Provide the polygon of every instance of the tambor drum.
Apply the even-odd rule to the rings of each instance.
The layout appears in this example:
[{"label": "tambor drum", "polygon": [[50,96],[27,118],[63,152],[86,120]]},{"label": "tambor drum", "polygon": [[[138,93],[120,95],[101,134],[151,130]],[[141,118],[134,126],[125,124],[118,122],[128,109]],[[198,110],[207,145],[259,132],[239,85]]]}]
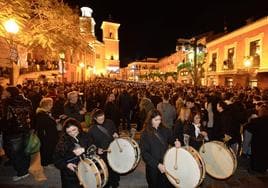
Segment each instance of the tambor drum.
[{"label": "tambor drum", "polygon": [[83,186],[85,188],[101,188],[105,186],[108,180],[108,171],[107,167],[105,163],[102,159],[97,156],[93,156],[91,159],[87,158],[84,159],[79,162],[78,167],[77,175],[80,182]]},{"label": "tambor drum", "polygon": [[200,184],[201,184],[203,180],[205,177],[205,170],[204,163],[198,152],[193,148],[189,146],[187,147],[188,146],[179,148],[173,147],[169,149],[168,149],[164,157],[164,165],[166,169],[166,175],[169,181],[176,187],[188,188],[192,188],[196,187]]},{"label": "tambor drum", "polygon": [[229,177],[235,172],[237,165],[237,160],[235,155],[231,148],[228,148],[223,142],[215,141],[210,141],[212,142],[208,142],[201,146],[199,152],[205,163],[206,167],[206,172],[211,176],[218,179],[225,179]]},{"label": "tambor drum", "polygon": [[116,172],[120,174],[123,174],[128,172],[134,169],[138,164],[140,160],[140,149],[138,143],[134,140],[130,138],[126,137],[121,137],[123,138],[118,138],[111,142],[108,149],[107,158],[109,164],[112,169]]}]

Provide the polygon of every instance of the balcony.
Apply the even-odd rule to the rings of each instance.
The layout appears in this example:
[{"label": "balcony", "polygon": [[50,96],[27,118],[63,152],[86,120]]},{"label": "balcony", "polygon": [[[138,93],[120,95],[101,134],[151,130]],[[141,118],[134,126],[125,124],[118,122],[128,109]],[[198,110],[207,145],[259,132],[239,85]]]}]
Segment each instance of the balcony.
[{"label": "balcony", "polygon": [[223,61],[223,65],[222,69],[225,70],[233,70],[234,68],[234,64],[232,60],[228,59]]},{"label": "balcony", "polygon": [[216,62],[211,62],[208,68],[208,71],[211,72],[215,72],[216,70]]}]

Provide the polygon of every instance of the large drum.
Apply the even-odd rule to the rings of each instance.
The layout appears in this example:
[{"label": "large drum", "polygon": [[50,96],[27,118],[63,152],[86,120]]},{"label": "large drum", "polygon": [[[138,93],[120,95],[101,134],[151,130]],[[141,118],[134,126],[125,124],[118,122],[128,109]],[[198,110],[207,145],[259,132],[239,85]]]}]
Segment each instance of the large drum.
[{"label": "large drum", "polygon": [[112,142],[110,144],[108,149],[107,158],[109,164],[112,169],[116,172],[120,174],[123,174],[128,172],[134,169],[138,164],[140,160],[140,149],[138,143],[134,140],[128,137],[123,137],[121,138],[117,138]]},{"label": "large drum", "polygon": [[206,172],[211,176],[217,179],[225,179],[231,176],[235,171],[237,167],[237,160],[235,155],[232,149],[226,146],[223,142],[216,141],[212,141],[206,143],[202,145],[199,151],[199,152],[205,163],[206,167]]},{"label": "large drum", "polygon": [[205,165],[202,159],[197,151],[193,148],[189,146],[187,147],[188,146],[179,148],[173,147],[169,149],[168,149],[164,157],[164,165],[166,169],[166,175],[169,181],[176,187],[188,188],[192,188],[196,187],[200,184],[201,184],[203,180],[205,177]]},{"label": "large drum", "polygon": [[77,175],[80,182],[83,186],[85,188],[101,188],[105,186],[108,180],[108,171],[107,167],[105,163],[101,158],[97,156],[93,156],[91,159],[87,158],[84,159],[79,162],[78,167]]}]

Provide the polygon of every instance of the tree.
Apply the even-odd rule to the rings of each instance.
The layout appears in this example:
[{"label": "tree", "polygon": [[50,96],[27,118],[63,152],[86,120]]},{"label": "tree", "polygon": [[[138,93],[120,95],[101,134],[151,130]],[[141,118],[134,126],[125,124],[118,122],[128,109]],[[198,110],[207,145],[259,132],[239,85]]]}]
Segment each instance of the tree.
[{"label": "tree", "polygon": [[[0,19],[1,23],[11,17],[18,21],[21,28],[21,30],[16,38],[17,42],[31,48],[38,46],[46,49],[52,53],[54,51],[58,52],[62,50],[66,49],[70,47],[77,49],[77,48],[84,49],[88,49],[88,44],[80,33],[79,22],[79,16],[77,13],[61,0],[7,0],[9,1],[0,0],[0,11],[1,9]],[[1,25],[0,31],[0,35],[5,36],[6,33]]]},{"label": "tree", "polygon": [[197,48],[199,47],[203,47],[203,45],[199,44],[197,44],[197,40],[195,38],[192,44],[191,42],[191,44],[193,48],[194,58],[194,62],[183,62],[178,64],[177,68],[177,72],[179,72],[184,69],[188,71],[192,79],[195,86],[200,85],[201,85],[201,79],[204,75],[204,70],[203,65],[207,62],[205,61],[206,57],[206,53],[205,52],[200,50],[197,54]]}]

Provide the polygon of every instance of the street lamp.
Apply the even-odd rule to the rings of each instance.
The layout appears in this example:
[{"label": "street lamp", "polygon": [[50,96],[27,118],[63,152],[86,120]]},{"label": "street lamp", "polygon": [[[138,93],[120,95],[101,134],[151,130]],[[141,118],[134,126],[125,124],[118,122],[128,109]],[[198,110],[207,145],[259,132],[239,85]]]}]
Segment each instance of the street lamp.
[{"label": "street lamp", "polygon": [[62,83],[64,83],[64,73],[65,69],[64,71],[65,67],[64,64],[65,66],[65,53],[64,52],[60,52],[59,55],[61,63],[61,69],[62,79]]},{"label": "street lamp", "polygon": [[248,57],[247,57],[244,62],[244,65],[246,68],[248,76],[248,82],[250,79],[250,71],[249,70],[252,65],[252,62],[250,58]]},{"label": "street lamp", "polygon": [[85,79],[84,80],[84,75],[85,77],[84,73],[85,75],[84,70],[85,65],[82,61],[79,65],[81,69],[82,80],[83,84]]},{"label": "street lamp", "polygon": [[11,68],[10,81],[10,85],[14,85],[14,66],[13,62],[17,60],[17,51],[15,46],[14,48],[13,41],[13,35],[17,34],[19,31],[19,27],[15,20],[14,19],[10,19],[5,22],[4,23],[4,27],[6,31],[10,34],[10,40],[9,44],[10,48],[10,58]]}]

